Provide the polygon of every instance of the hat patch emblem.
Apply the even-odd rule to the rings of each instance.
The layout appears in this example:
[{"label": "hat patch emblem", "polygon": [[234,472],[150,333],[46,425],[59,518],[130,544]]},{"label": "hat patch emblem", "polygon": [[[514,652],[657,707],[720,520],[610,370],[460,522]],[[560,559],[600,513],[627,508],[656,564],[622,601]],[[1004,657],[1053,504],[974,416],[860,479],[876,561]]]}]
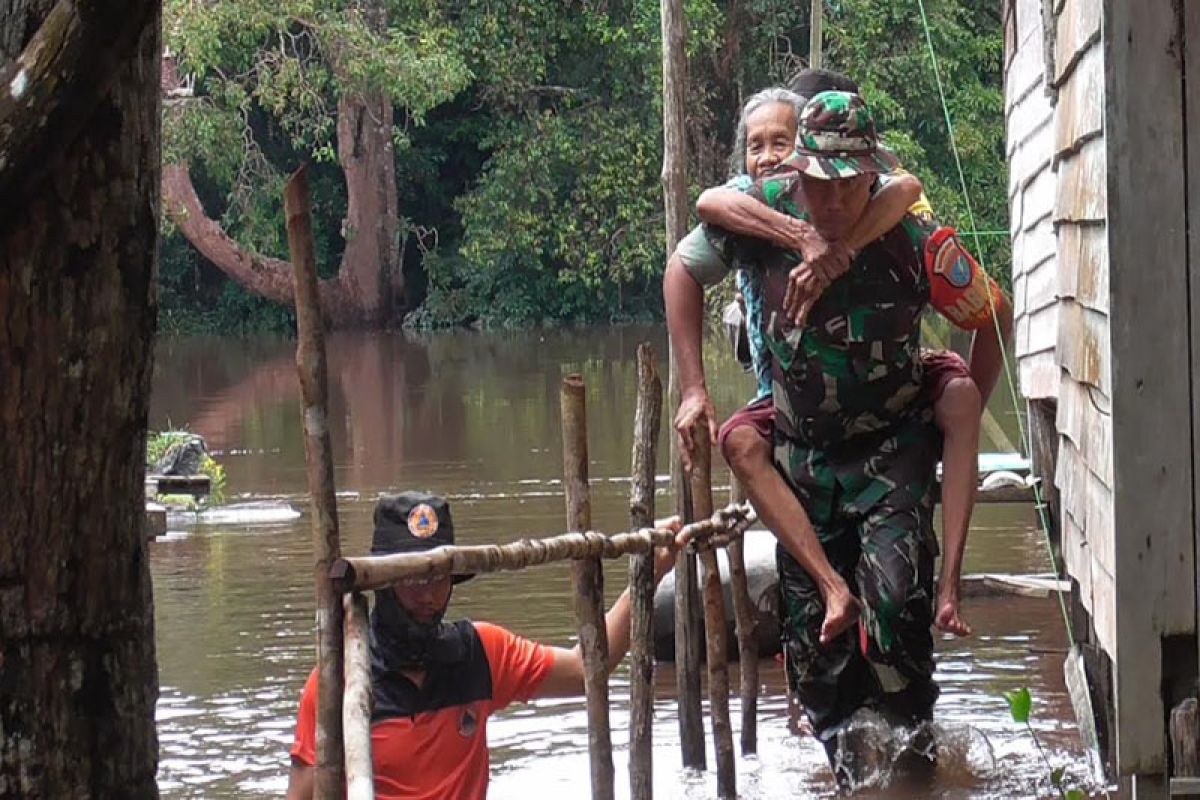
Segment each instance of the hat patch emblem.
[{"label": "hat patch emblem", "polygon": [[434,509],[427,504],[418,504],[410,513],[407,520],[408,529],[413,536],[419,539],[426,539],[436,534],[439,526],[438,518]]}]

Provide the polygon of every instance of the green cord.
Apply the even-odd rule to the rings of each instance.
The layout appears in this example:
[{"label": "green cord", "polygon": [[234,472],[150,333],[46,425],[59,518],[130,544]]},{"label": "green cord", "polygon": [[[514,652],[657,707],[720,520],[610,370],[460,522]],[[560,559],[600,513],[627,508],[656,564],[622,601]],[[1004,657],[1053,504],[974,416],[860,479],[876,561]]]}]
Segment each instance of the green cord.
[{"label": "green cord", "polygon": [[[988,272],[979,240],[981,234],[977,229],[948,104],[932,39],[930,27],[923,0],[917,0],[935,78],[966,208],[971,234],[981,266]],[[1031,429],[1027,428],[1024,422],[1015,383],[1009,363],[1008,354],[1000,328],[992,295],[989,290],[988,297],[1000,347],[1007,382],[1018,424],[1020,438],[1026,450],[1024,456],[1031,461],[1032,447]],[[1049,533],[1049,524],[1040,486],[1036,481],[1033,486],[1036,506],[1043,536],[1050,562],[1057,573],[1057,566]],[[1070,645],[1074,647],[1076,643],[1070,619],[1062,592],[1056,593]]]}]

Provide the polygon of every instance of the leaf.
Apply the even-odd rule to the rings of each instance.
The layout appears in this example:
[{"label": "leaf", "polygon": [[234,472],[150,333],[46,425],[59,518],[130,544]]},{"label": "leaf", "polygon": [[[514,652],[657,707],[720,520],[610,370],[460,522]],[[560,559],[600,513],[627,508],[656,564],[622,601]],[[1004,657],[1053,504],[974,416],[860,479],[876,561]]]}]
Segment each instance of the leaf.
[{"label": "leaf", "polygon": [[1009,706],[1010,712],[1014,722],[1021,724],[1028,724],[1032,702],[1031,694],[1026,686],[1018,690],[1004,693],[1004,696]]},{"label": "leaf", "polygon": [[1055,787],[1058,788],[1062,786],[1062,780],[1065,773],[1065,767],[1061,766],[1052,770],[1050,777],[1051,784]]},{"label": "leaf", "polygon": [[1067,791],[1064,796],[1066,800],[1086,800],[1086,795],[1083,790],[1074,788]]}]

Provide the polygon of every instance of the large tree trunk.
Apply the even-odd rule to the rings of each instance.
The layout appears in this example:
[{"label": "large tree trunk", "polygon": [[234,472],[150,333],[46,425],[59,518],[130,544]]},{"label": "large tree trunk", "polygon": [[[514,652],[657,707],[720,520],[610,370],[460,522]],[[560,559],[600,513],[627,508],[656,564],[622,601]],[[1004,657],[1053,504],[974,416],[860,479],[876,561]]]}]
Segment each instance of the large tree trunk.
[{"label": "large tree trunk", "polygon": [[[156,309],[156,254],[159,177],[159,3],[154,0],[127,0],[122,11],[136,26],[129,44],[114,43],[113,74],[85,66],[82,80],[110,87],[71,109],[81,125],[42,132],[53,140],[49,157],[11,200],[12,211],[0,219],[0,565],[0,798],[157,798],[154,711],[157,694],[151,589],[142,525],[144,450]],[[7,63],[28,43],[54,4],[50,0],[8,0],[0,18],[0,63]],[[86,2],[72,8],[83,19]]]},{"label": "large tree trunk", "polygon": [[339,157],[346,179],[348,207],[342,230],[346,240],[339,277],[365,316],[382,324],[395,321],[403,299],[403,278],[399,248],[399,217],[392,136],[393,107],[389,98],[378,94],[366,97],[343,98],[339,103],[337,134]]}]

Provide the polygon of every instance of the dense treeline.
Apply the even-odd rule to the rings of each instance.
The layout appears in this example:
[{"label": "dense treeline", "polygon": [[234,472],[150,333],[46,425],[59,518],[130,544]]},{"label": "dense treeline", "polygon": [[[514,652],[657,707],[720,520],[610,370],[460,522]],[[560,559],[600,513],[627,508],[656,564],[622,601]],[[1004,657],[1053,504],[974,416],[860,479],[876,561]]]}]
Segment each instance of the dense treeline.
[{"label": "dense treeline", "polygon": [[[436,4],[413,0],[168,0],[165,125],[169,184],[163,184],[168,222],[161,274],[165,329],[285,327],[290,310],[245,290],[287,255],[281,203],[281,182],[301,161],[311,161],[319,256],[329,281],[375,293],[351,319],[361,324],[510,325],[639,320],[661,315],[662,248],[659,0],[445,0]],[[916,0],[832,0],[826,3],[826,63],[857,78],[886,130],[886,139],[927,187],[944,220],[966,228],[966,213]],[[785,79],[806,63],[810,4],[786,0],[692,0],[688,5],[690,178],[696,190],[726,178],[737,108],[748,93]],[[926,0],[978,227],[991,231],[1007,229],[999,5],[993,0]],[[1007,237],[986,238],[987,263],[997,274],[1007,274]]]}]

